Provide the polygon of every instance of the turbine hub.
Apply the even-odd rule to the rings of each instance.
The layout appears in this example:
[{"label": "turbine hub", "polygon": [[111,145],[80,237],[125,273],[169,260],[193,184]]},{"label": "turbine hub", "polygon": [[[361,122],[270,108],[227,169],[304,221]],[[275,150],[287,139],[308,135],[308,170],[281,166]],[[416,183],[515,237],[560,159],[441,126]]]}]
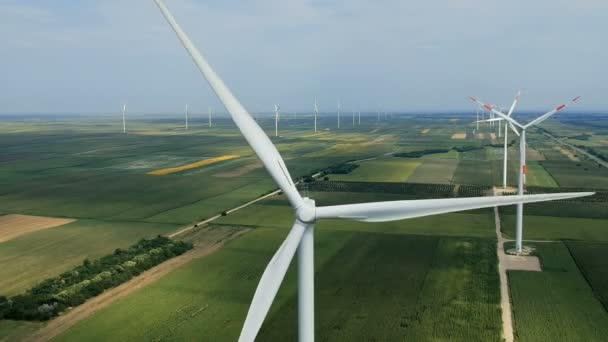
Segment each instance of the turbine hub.
[{"label": "turbine hub", "polygon": [[309,198],[305,197],[302,204],[296,210],[296,216],[299,221],[306,223],[313,223],[316,218],[316,210],[315,201]]}]

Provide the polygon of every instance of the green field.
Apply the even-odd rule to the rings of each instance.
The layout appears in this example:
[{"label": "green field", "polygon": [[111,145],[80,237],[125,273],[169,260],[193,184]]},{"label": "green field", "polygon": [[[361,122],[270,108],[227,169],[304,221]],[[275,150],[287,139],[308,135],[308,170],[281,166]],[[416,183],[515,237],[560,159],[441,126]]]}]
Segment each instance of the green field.
[{"label": "green field", "polygon": [[83,258],[96,258],[112,252],[117,248],[123,248],[128,246],[143,237],[151,237],[175,230],[175,225],[132,222],[131,223],[87,220],[80,220],[63,226],[24,235],[0,244],[0,287],[2,295],[14,295],[27,289],[37,282],[65,271],[82,262]]},{"label": "green field", "polygon": [[608,311],[608,262],[606,258],[608,251],[608,244],[603,242],[580,242],[568,241],[566,245],[573,257],[579,268],[592,288],[596,296],[602,303]]},{"label": "green field", "polygon": [[[382,338],[387,340],[414,339],[429,336],[440,339],[453,338],[464,340],[499,340],[500,330],[497,278],[494,244],[491,240],[368,233],[318,229],[316,235],[316,250],[317,338],[321,340]],[[258,228],[209,257],[196,261],[80,323],[57,340],[63,341],[82,340],[106,340],[117,334],[125,339],[205,339],[221,341],[233,340],[237,337],[256,283],[267,261],[285,233],[285,228]],[[260,335],[261,340],[291,340],[295,335],[295,275],[292,269],[287,277]]]},{"label": "green field", "polygon": [[[573,218],[569,217],[538,216],[526,215],[524,206],[524,219],[523,234],[524,240],[561,240],[566,239],[596,241],[608,241],[608,220],[604,219]],[[515,229],[515,215],[501,215],[503,233],[507,236],[513,238]]]},{"label": "green field", "polygon": [[349,174],[343,175],[331,175],[329,179],[339,181],[361,181],[372,182],[376,181],[391,182],[403,182],[407,181],[409,177],[416,169],[420,165],[420,161],[400,158],[389,158],[384,159],[377,159],[358,163],[360,166]]},{"label": "green field", "polygon": [[604,341],[608,333],[608,314],[585,280],[564,244],[560,243],[544,243],[537,246],[537,251],[542,263],[543,272],[534,272],[512,271],[508,272],[516,336],[519,341]]}]

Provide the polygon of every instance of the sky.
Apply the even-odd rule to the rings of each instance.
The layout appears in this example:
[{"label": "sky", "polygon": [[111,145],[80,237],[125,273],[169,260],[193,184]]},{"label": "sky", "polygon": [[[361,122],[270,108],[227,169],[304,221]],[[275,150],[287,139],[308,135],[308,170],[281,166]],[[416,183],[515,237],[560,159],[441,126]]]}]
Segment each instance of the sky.
[{"label": "sky", "polygon": [[[578,95],[583,96],[576,108],[582,111],[608,111],[608,0],[536,0],[532,1],[454,0],[403,1],[397,0],[164,0],[177,20],[248,110],[252,112],[271,111],[277,102],[284,111],[311,111],[316,96],[321,112],[334,111],[339,98],[344,110],[422,112],[475,110],[466,97],[472,95],[507,108],[517,90],[522,90],[521,109],[545,111]],[[0,0],[0,113],[110,113],[119,111],[122,103],[127,103],[130,112],[149,113],[181,112],[187,102],[193,112],[222,107],[151,0]]]}]

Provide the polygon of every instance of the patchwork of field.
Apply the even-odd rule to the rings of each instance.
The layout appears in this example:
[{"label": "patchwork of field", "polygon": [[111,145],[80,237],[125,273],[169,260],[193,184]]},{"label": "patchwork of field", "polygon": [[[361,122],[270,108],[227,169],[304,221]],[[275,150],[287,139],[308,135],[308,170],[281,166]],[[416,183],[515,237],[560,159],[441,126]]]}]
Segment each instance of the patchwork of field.
[{"label": "patchwork of field", "polygon": [[6,241],[7,241],[22,235],[40,230],[60,226],[74,221],[73,219],[69,219],[46,217],[10,214],[6,215],[0,216],[0,243]]},{"label": "patchwork of field", "polygon": [[[0,243],[0,295],[13,295],[88,258],[97,258],[146,236],[171,233],[183,226],[211,217],[276,189],[275,185],[230,121],[219,118],[211,130],[203,125],[205,120],[192,117],[191,131],[184,131],[182,120],[135,117],[128,135],[120,134],[121,124],[99,119],[10,121],[0,126],[0,213],[74,218],[78,221],[21,235]],[[315,242],[317,340],[501,340],[493,214],[490,209],[374,224],[342,220],[321,221],[316,225]],[[329,175],[330,181],[369,182],[379,187],[412,183],[439,184],[448,190],[430,187],[408,193],[395,192],[301,191],[321,205],[416,198],[451,197],[457,193],[479,196],[490,186],[502,183],[502,148],[489,146],[493,137],[489,129],[480,140],[472,139],[471,115],[458,118],[414,115],[378,122],[374,114],[362,119],[362,125],[337,129],[334,117],[319,118],[320,133],[312,134],[310,117],[286,118],[280,137],[272,138],[295,180],[346,161],[361,160],[359,168],[346,175]],[[279,195],[223,217],[207,228],[253,228],[210,256],[187,263],[153,283],[125,297],[68,330],[57,340],[235,340],[261,273],[293,223],[293,213]],[[577,240],[564,243],[535,242],[545,271],[539,273],[511,272],[514,315],[518,340],[600,340],[607,335],[606,289],[604,241],[608,241],[608,208],[605,201],[561,202],[525,206],[524,237],[531,240]],[[577,161],[556,148],[556,143],[533,131],[529,132],[528,186],[608,189],[608,170],[579,155]],[[290,271],[261,333],[260,340],[295,340],[296,270]],[[41,326],[34,323],[0,321],[0,341],[19,340]],[[591,129],[547,120],[546,128],[572,138]],[[518,143],[509,148],[508,184],[516,184]],[[511,238],[514,225],[514,207],[500,209],[505,235]],[[416,158],[387,157],[390,153],[443,150]],[[601,136],[592,134],[589,140],[567,139],[594,148],[602,147]],[[257,120],[268,132],[274,131],[274,119],[262,117]],[[160,178],[145,174],[154,172],[166,174]]]}]

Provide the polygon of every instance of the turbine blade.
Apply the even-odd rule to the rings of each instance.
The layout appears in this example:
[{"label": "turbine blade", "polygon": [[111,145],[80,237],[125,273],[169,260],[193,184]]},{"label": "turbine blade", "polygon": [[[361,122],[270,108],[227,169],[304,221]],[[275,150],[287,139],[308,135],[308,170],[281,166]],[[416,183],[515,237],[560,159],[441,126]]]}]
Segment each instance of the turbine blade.
[{"label": "turbine blade", "polygon": [[289,201],[294,208],[300,206],[302,202],[302,198],[298,192],[286,167],[283,160],[277,150],[268,137],[258,125],[252,117],[231,92],[220,77],[212,68],[179,25],[162,0],[154,0],[169,24],[175,32],[177,36],[209,84],[230,114],[233,120],[249,144],[253,149],[281,190],[285,193]]},{"label": "turbine blade", "polygon": [[573,104],[581,97],[579,96],[570,101],[569,103],[559,105],[550,111],[535,119],[529,123],[525,125],[525,129],[531,126],[536,125],[549,118],[549,117],[566,108],[568,105]]},{"label": "turbine blade", "polygon": [[469,97],[471,101],[475,102],[479,104],[485,109],[495,114],[509,122],[519,127],[524,127],[512,118],[501,112],[497,110],[491,105],[485,103],[473,97]]},{"label": "turbine blade", "polygon": [[499,118],[493,118],[491,119],[479,120],[476,122],[491,122],[502,121],[505,119]]},{"label": "turbine blade", "polygon": [[518,91],[512,104],[507,114],[507,116],[511,116],[515,108],[519,101],[521,93],[522,92]]},{"label": "turbine blade", "polygon": [[563,193],[528,195],[481,197],[441,199],[410,200],[398,201],[378,202],[318,207],[316,209],[316,218],[337,218],[350,219],[367,222],[375,222],[392,221],[459,211],[499,206],[557,200],[593,195],[593,192],[574,192],[572,193]]},{"label": "turbine blade", "polygon": [[520,134],[514,125],[510,122],[508,122],[509,126],[514,133],[518,136],[520,136]]},{"label": "turbine blade", "polygon": [[246,342],[254,341],[261,327],[278,291],[299,244],[306,229],[312,228],[312,224],[307,224],[296,220],[292,228],[287,237],[276,252],[266,268],[257,287],[239,338],[240,342]]}]

